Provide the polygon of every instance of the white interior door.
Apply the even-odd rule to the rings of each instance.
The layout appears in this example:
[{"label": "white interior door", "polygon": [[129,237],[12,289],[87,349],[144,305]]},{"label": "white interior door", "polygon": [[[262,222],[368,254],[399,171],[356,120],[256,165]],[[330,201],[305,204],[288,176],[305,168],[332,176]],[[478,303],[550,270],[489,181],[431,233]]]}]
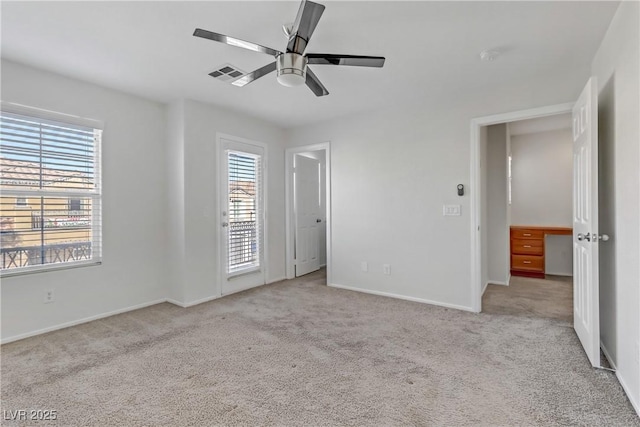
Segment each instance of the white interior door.
[{"label": "white interior door", "polygon": [[318,270],[320,266],[319,254],[320,250],[319,233],[323,214],[321,210],[320,189],[320,161],[300,155],[294,155],[294,205],[295,227],[295,273],[296,277]]},{"label": "white interior door", "polygon": [[221,236],[220,243],[221,291],[223,295],[229,294],[264,284],[265,276],[263,243],[264,225],[264,199],[263,195],[264,179],[264,147],[232,140],[220,139],[220,218]]},{"label": "white interior door", "polygon": [[573,109],[573,201],[574,293],[573,297],[574,313],[574,328],[591,363],[595,367],[600,366],[599,298],[598,245],[598,152],[597,129],[597,80],[593,76],[588,82]]}]

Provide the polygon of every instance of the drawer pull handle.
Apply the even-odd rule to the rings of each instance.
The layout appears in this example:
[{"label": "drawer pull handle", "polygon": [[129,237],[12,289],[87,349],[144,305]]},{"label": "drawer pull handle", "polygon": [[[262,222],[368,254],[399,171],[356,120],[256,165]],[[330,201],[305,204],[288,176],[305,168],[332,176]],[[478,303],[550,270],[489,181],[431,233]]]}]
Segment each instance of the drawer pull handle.
[{"label": "drawer pull handle", "polygon": [[523,261],[523,264],[531,264],[531,261]]},{"label": "drawer pull handle", "polygon": [[529,245],[523,245],[524,248],[531,248],[531,246]]},{"label": "drawer pull handle", "polygon": [[529,233],[523,233],[523,236],[529,237],[532,235]]}]

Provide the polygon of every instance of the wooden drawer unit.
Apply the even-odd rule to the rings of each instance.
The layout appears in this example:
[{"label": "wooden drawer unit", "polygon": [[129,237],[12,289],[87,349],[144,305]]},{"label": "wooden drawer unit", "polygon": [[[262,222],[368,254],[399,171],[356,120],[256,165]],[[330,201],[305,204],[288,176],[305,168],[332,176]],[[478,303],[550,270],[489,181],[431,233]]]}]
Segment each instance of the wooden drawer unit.
[{"label": "wooden drawer unit", "polygon": [[544,239],[544,230],[538,229],[524,229],[516,228],[518,229],[511,228],[511,238],[514,239]]},{"label": "wooden drawer unit", "polygon": [[524,276],[541,278],[545,278],[545,235],[549,234],[566,235],[572,234],[572,229],[565,227],[514,226],[511,226],[510,231],[511,274],[515,276]]},{"label": "wooden drawer unit", "polygon": [[511,266],[512,270],[517,270],[531,272],[539,272],[544,274],[544,257],[537,255],[511,255]]},{"label": "wooden drawer unit", "polygon": [[534,255],[544,255],[544,240],[542,239],[533,240],[533,239],[528,240],[524,239],[512,239],[511,244],[511,254]]}]

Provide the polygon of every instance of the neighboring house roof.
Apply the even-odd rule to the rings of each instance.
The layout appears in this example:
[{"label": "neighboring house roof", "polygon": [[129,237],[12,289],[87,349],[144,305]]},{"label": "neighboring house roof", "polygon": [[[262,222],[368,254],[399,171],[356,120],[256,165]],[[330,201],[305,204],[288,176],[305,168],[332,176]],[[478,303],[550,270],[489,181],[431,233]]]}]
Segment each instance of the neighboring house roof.
[{"label": "neighboring house roof", "polygon": [[41,171],[43,178],[43,186],[51,186],[63,182],[71,183],[75,185],[88,182],[89,178],[85,173],[77,171],[73,171],[49,168],[45,166],[40,167],[40,163],[9,159],[4,157],[0,157],[0,183],[3,185],[21,187],[27,186],[32,187],[40,187],[40,182],[39,178]]},{"label": "neighboring house roof", "polygon": [[235,195],[246,195],[251,197],[255,196],[255,182],[251,181],[230,181],[229,186],[230,184],[229,193]]}]

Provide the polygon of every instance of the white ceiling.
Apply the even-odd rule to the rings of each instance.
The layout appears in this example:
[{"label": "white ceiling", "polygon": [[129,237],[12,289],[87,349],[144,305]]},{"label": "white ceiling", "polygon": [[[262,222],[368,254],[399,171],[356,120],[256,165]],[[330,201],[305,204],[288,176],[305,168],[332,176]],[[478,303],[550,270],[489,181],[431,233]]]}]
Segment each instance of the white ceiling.
[{"label": "white ceiling", "polygon": [[538,118],[517,121],[509,123],[509,133],[513,136],[566,129],[571,129],[572,121],[570,112],[566,114],[562,114]]},{"label": "white ceiling", "polygon": [[[280,26],[295,19],[299,2],[154,2],[20,2],[2,1],[2,57],[19,62],[163,102],[186,98],[213,104],[259,117],[284,127],[310,124],[343,115],[408,103],[440,101],[504,84],[527,86],[531,90],[573,70],[586,70],[617,7],[618,2],[392,2],[350,2],[324,1],[326,9],[308,47],[308,52],[378,55],[388,58],[383,69],[315,65],[311,67],[331,94],[318,99],[307,87],[286,88],[277,84],[274,73],[241,88],[215,80],[207,75],[219,65],[229,63],[249,72],[271,62],[273,57],[193,37],[193,30],[198,27],[283,50],[287,43]],[[496,62],[480,62],[479,52],[485,49],[497,49],[503,53]]]}]

